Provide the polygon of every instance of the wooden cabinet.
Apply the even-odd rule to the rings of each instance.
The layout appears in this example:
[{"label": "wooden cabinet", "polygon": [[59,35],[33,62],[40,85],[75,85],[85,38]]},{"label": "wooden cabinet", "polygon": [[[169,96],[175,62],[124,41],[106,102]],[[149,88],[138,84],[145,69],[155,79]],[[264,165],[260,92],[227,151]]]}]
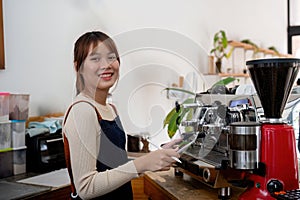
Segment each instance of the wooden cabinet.
[{"label": "wooden cabinet", "polygon": [[152,179],[147,176],[144,179],[144,191],[146,195],[147,195],[149,200],[167,200],[178,199],[171,195],[165,190],[157,184]]},{"label": "wooden cabinet", "polygon": [[133,179],[131,182],[132,186],[133,194],[133,199],[136,200],[148,200],[148,196],[144,193],[144,187],[145,189],[144,182],[144,178],[142,175],[141,177]]}]

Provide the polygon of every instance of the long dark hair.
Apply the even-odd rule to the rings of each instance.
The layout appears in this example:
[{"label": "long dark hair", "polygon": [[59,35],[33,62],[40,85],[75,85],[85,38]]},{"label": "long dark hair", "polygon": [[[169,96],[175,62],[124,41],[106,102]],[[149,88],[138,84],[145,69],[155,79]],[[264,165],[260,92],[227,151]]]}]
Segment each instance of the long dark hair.
[{"label": "long dark hair", "polygon": [[116,54],[118,62],[120,63],[120,60],[118,51],[114,42],[109,36],[102,32],[98,31],[91,31],[93,32],[88,32],[80,36],[76,42],[75,41],[74,52],[74,60],[75,70],[77,74],[76,77],[76,95],[77,95],[84,89],[85,83],[84,85],[84,80],[81,74],[80,75],[80,70],[83,66],[84,61],[88,55],[91,44],[94,49],[99,43],[99,42],[103,42],[110,50]]}]

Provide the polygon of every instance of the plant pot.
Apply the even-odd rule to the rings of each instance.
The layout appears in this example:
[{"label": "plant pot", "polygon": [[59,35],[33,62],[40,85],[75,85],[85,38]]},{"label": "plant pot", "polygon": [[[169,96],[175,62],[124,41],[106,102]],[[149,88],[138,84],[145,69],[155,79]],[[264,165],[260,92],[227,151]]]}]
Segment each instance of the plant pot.
[{"label": "plant pot", "polygon": [[215,65],[216,63],[216,73],[222,73],[222,69],[221,71],[222,66],[222,62],[220,60],[216,61]]}]

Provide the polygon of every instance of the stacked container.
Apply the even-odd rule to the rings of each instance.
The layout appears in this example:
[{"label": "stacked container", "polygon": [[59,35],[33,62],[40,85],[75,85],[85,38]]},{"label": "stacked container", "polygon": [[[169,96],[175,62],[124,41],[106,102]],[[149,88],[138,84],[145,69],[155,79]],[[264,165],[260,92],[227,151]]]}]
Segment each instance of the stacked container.
[{"label": "stacked container", "polygon": [[26,120],[11,120],[11,144],[13,152],[13,174],[15,175],[23,173],[27,172],[26,171],[26,154],[25,135],[25,128]]},{"label": "stacked container", "polygon": [[11,121],[11,145],[13,152],[13,173],[14,175],[24,173],[26,172],[26,153],[25,134],[26,129],[25,127],[27,118],[28,120],[29,102],[29,95],[27,94],[10,94],[9,103],[9,118]]},{"label": "stacked container", "polygon": [[10,93],[4,92],[0,92],[0,178],[11,176],[13,173],[13,167],[12,163],[13,155],[11,144],[11,123],[9,120],[9,101]]},{"label": "stacked container", "polygon": [[9,103],[10,93],[6,92],[0,92],[0,122],[4,122],[9,120]]},{"label": "stacked container", "polygon": [[29,102],[29,95],[25,94],[14,94],[6,92],[0,92],[0,178],[6,177],[19,174],[26,172],[26,155],[25,132],[25,125],[28,118]]},{"label": "stacked container", "polygon": [[20,120],[25,121],[28,119],[29,105],[29,94],[10,94],[9,99],[9,119],[12,120]]}]

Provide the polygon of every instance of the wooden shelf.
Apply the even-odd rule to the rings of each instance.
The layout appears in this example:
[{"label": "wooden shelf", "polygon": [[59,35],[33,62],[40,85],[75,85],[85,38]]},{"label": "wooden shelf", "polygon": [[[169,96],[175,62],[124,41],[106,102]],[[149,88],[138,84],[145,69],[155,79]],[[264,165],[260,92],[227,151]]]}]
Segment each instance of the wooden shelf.
[{"label": "wooden shelf", "polygon": [[248,78],[249,76],[249,74],[245,73],[247,74],[241,73],[217,73],[219,74],[215,73],[208,73],[203,75],[208,76],[212,76],[227,77],[243,77]]},{"label": "wooden shelf", "polygon": [[[249,83],[249,77],[250,77],[248,73],[242,73],[245,71],[246,67],[246,61],[250,59],[255,59],[272,58],[276,58],[280,57],[285,58],[289,58],[294,57],[290,54],[282,54],[270,49],[261,48],[257,48],[256,45],[254,45],[246,43],[233,40],[228,40],[227,52],[231,51],[232,54],[230,58],[231,59],[222,73],[216,74],[218,73],[208,73],[204,75],[209,76],[210,76],[216,75],[215,79],[217,79],[217,77],[238,77],[239,79],[243,79],[245,83]],[[208,70],[212,72],[214,71],[212,70]],[[209,69],[211,69],[210,66]],[[211,77],[209,78],[212,79]]]},{"label": "wooden shelf", "polygon": [[[256,48],[252,45],[244,43],[237,41],[232,40],[228,42],[230,46],[234,47],[235,48],[242,48],[246,50],[255,50]],[[279,54],[273,50],[261,48],[259,48],[258,51],[259,52],[266,54],[264,55],[269,54],[273,56],[282,57],[289,57],[287,58],[294,57],[290,54],[283,54],[279,53]]]},{"label": "wooden shelf", "polygon": [[249,76],[249,74],[239,73],[232,73],[234,74],[230,73],[219,73],[218,75],[221,77],[243,77],[248,78]]},{"label": "wooden shelf", "polygon": [[228,42],[229,45],[236,48],[243,48],[247,50],[253,50],[255,49],[252,45],[236,41],[231,40],[231,41]]}]

